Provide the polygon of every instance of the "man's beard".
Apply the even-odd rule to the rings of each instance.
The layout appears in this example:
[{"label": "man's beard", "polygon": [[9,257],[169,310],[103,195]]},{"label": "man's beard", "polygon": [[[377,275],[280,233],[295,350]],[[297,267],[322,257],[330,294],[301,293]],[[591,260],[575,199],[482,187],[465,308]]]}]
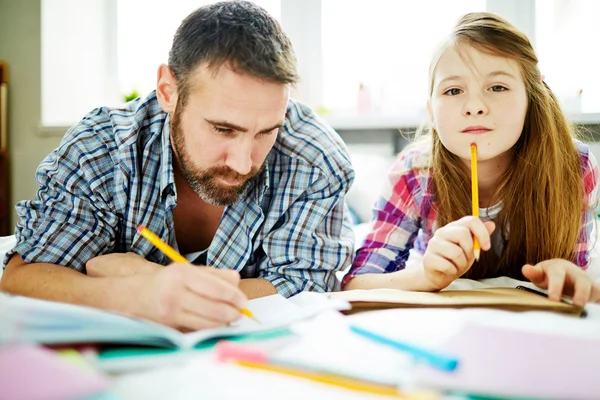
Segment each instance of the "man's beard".
[{"label": "man's beard", "polygon": [[[178,105],[171,119],[172,144],[174,149],[173,155],[187,183],[201,199],[210,204],[220,206],[226,206],[234,203],[239,200],[242,196],[254,182],[254,178],[264,171],[265,167],[264,163],[260,168],[252,167],[251,171],[245,175],[240,174],[234,171],[225,165],[209,168],[204,170],[196,167],[190,157],[185,144],[185,140],[181,126],[181,107]],[[228,181],[237,181],[242,183],[235,186],[220,184],[217,178],[222,178]]]}]

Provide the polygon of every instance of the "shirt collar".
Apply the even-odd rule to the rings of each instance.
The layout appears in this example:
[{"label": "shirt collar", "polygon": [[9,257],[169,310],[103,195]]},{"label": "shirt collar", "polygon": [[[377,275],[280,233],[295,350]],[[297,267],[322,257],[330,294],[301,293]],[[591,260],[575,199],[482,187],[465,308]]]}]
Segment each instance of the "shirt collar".
[{"label": "shirt collar", "polygon": [[253,191],[255,201],[260,204],[261,203],[265,193],[269,187],[270,178],[270,174],[269,167],[267,161],[265,161],[265,167],[263,171],[260,175],[256,180],[256,184]]},{"label": "shirt collar", "polygon": [[162,198],[168,195],[175,195],[175,186],[174,173],[172,161],[173,160],[171,143],[170,140],[170,117],[168,114],[164,122],[161,134],[161,138],[162,142],[161,147],[161,168],[160,187]]}]

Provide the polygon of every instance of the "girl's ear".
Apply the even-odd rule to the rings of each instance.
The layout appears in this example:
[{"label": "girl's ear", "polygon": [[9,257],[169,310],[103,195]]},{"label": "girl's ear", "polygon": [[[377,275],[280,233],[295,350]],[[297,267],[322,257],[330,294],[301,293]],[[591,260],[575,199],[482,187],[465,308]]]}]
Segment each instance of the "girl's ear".
[{"label": "girl's ear", "polygon": [[434,129],[435,129],[435,123],[433,117],[433,115],[431,109],[431,105],[430,101],[427,101],[427,112],[430,126]]},{"label": "girl's ear", "polygon": [[161,64],[158,69],[157,74],[157,86],[156,93],[159,104],[165,113],[172,113],[175,109],[177,102],[178,93],[177,92],[177,81],[175,76],[171,69],[166,64]]}]

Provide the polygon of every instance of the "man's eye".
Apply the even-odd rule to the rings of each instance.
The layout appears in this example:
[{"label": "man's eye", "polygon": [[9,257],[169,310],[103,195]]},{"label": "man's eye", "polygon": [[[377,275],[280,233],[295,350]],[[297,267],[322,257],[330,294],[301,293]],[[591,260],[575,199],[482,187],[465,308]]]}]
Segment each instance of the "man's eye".
[{"label": "man's eye", "polygon": [[266,136],[278,133],[279,132],[279,128],[276,128],[270,131],[264,132],[260,132],[259,135],[264,136]]},{"label": "man's eye", "polygon": [[213,128],[216,132],[224,134],[232,133],[233,131],[232,129],[228,128],[221,127],[215,126],[213,126]]}]

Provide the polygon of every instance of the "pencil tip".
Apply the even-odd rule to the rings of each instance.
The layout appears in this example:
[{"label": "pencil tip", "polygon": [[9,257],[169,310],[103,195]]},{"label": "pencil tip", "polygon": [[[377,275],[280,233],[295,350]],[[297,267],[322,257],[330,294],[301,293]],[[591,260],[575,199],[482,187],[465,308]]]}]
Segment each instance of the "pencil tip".
[{"label": "pencil tip", "polygon": [[245,308],[243,308],[240,310],[242,314],[254,320],[255,322],[260,323],[260,322],[249,309]]},{"label": "pencil tip", "polygon": [[480,251],[481,250],[478,249],[474,250],[475,260],[478,261],[479,261],[480,255]]}]

